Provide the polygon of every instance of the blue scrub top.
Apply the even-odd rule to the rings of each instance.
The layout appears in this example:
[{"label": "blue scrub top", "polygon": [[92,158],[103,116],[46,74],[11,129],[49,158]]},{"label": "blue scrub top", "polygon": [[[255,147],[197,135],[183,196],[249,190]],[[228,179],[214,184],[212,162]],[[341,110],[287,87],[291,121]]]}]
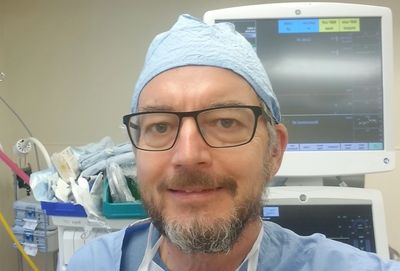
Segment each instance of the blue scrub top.
[{"label": "blue scrub top", "polygon": [[[346,244],[328,239],[324,235],[316,234],[309,236],[300,236],[291,231],[271,222],[264,222],[264,228],[263,240],[261,244],[257,271],[384,271],[400,271],[400,262],[394,261],[386,261],[380,258],[376,254],[365,252]],[[136,270],[142,260],[146,246],[148,232],[150,220],[131,226],[119,231],[101,236],[89,242],[74,254],[67,267],[67,271],[90,270],[96,271],[129,270]],[[152,237],[153,245],[158,238],[160,234],[155,230]],[[165,266],[161,261],[161,257],[154,257],[160,266]]]}]

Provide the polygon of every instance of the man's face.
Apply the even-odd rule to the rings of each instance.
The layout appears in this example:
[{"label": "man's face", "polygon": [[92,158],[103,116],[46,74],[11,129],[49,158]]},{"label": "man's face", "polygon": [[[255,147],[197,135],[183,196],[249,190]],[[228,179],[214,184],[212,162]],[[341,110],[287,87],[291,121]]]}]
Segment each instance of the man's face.
[{"label": "man's face", "polygon": [[[212,148],[205,143],[200,134],[193,118],[183,118],[180,131],[174,147],[165,151],[147,151],[137,150],[137,174],[142,198],[157,227],[171,239],[175,239],[168,232],[171,228],[178,227],[180,231],[187,232],[200,230],[202,235],[221,230],[222,224],[236,224],[238,233],[233,237],[235,239],[247,222],[255,219],[259,214],[261,197],[267,180],[277,171],[282,157],[280,151],[268,152],[268,135],[265,122],[259,117],[258,126],[252,141],[245,145],[228,148]],[[194,111],[222,105],[238,104],[260,106],[259,99],[246,81],[233,72],[219,68],[199,66],[188,66],[169,70],[157,76],[148,83],[142,92],[139,101],[139,111],[157,110],[178,111]]]}]

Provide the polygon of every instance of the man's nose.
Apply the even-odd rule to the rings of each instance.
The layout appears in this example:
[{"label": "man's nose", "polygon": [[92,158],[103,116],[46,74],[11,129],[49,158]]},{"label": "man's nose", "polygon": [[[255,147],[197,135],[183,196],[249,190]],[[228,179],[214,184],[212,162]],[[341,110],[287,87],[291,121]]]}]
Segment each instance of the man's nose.
[{"label": "man's nose", "polygon": [[172,160],[173,164],[178,167],[196,167],[201,166],[203,167],[211,163],[211,159],[210,148],[203,139],[197,126],[194,118],[182,118],[180,130],[174,146],[172,150],[174,153]]}]

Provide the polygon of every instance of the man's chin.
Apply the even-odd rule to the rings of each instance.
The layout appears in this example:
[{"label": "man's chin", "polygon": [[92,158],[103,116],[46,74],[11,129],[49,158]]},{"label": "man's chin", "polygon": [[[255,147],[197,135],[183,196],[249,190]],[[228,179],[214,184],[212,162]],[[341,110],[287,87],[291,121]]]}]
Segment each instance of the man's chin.
[{"label": "man's chin", "polygon": [[168,240],[185,253],[191,254],[198,253],[225,253],[230,250],[243,230],[244,226],[240,220],[233,216],[227,219],[219,217],[214,219],[207,217],[193,217],[189,219],[175,219],[167,220],[162,226],[164,234]]}]

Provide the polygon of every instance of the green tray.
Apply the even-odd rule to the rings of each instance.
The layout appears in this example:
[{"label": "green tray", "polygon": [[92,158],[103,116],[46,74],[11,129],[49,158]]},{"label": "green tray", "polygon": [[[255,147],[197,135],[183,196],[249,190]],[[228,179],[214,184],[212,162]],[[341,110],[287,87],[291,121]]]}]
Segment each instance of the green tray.
[{"label": "green tray", "polygon": [[106,218],[116,219],[117,218],[144,218],[148,217],[148,215],[142,204],[140,199],[140,195],[136,185],[135,181],[128,179],[128,186],[132,193],[132,194],[136,200],[132,202],[128,202],[116,203],[112,202],[109,185],[107,180],[104,181],[103,184],[102,210],[103,214]]}]

